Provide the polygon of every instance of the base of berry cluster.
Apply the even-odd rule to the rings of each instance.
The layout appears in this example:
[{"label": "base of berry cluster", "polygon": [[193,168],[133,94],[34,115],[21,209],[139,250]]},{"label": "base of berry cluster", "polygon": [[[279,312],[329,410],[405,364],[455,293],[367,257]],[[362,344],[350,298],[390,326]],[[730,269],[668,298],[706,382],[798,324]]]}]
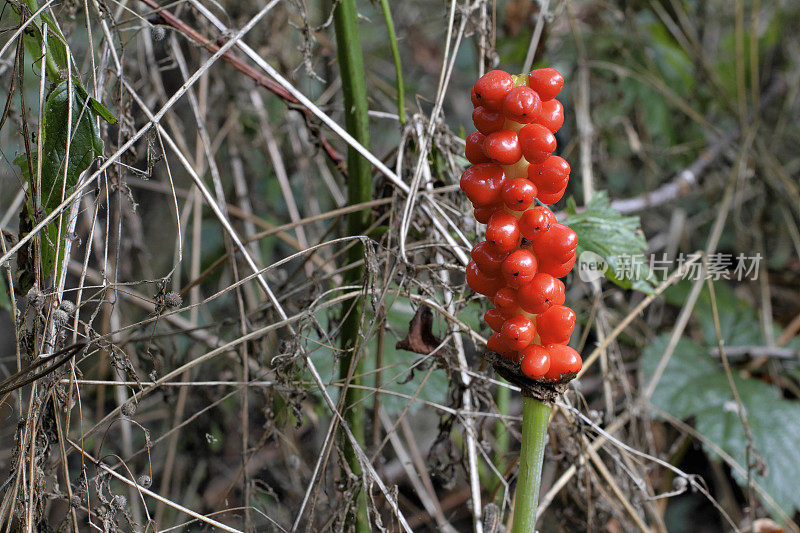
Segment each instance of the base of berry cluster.
[{"label": "base of berry cluster", "polygon": [[573,375],[564,375],[561,380],[557,382],[553,382],[541,380],[533,380],[524,375],[520,370],[519,365],[512,362],[493,352],[487,350],[483,354],[483,359],[490,363],[493,367],[496,373],[512,384],[519,387],[523,396],[534,398],[543,402],[550,403],[554,402],[556,398],[567,390],[569,381],[576,377]]}]

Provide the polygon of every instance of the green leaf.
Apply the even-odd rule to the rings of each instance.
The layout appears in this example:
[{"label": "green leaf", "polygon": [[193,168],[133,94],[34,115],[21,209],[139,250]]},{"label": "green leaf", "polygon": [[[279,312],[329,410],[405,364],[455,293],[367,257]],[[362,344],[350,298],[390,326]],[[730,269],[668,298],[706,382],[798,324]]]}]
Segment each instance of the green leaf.
[{"label": "green leaf", "polygon": [[[607,194],[603,191],[597,191],[583,212],[578,212],[574,200],[570,197],[566,208],[568,215],[563,223],[571,227],[578,236],[579,243],[576,251],[580,261],[595,261],[599,263],[607,278],[621,287],[647,292],[651,292],[655,282],[654,277],[645,263],[643,253],[647,246],[647,242],[640,228],[639,217],[622,215],[611,206]],[[584,252],[590,252],[581,257]]]},{"label": "green leaf", "polygon": [[[679,419],[694,418],[696,430],[731,456],[743,467],[747,467],[747,439],[732,392],[724,372],[718,363],[712,359],[706,347],[685,338],[680,340],[675,351],[666,368],[651,399],[653,405]],[[755,447],[767,467],[764,477],[753,474],[754,478],[789,516],[800,509],[800,491],[796,490],[800,474],[800,403],[784,399],[778,389],[756,379],[733,376],[740,395]],[[668,342],[668,334],[656,338],[644,352],[641,364],[642,373],[647,378],[652,375]],[[746,485],[746,478],[734,470],[734,478],[742,485]],[[715,457],[714,451],[708,449],[709,456]]]},{"label": "green leaf", "polygon": [[62,70],[66,70],[68,62],[67,59],[67,55],[66,40],[57,28],[46,14],[43,14],[43,18],[48,25],[48,29],[47,50],[57,67]]},{"label": "green leaf", "polygon": [[[49,94],[45,106],[43,126],[42,165],[40,198],[44,217],[48,215],[61,203],[63,198],[72,192],[80,176],[103,151],[103,145],[96,123],[96,113],[87,99],[86,92],[78,85],[74,85],[70,100],[67,81],[62,81]],[[42,273],[46,277],[52,273],[57,262],[55,254],[59,232],[58,221],[53,221],[46,227],[41,239]],[[26,158],[23,153],[15,159],[29,183],[29,191],[35,191],[35,182],[29,175]],[[66,229],[66,215],[62,221],[61,235],[63,239]],[[71,124],[69,115],[70,108],[72,113]],[[67,143],[69,139],[69,153],[67,153]],[[29,213],[33,214],[33,209],[29,209]],[[34,170],[37,163],[34,159]]]},{"label": "green leaf", "polygon": [[[103,144],[95,121],[96,113],[88,104],[83,90],[74,85],[71,103],[69,98],[67,81],[61,81],[50,94],[46,103],[44,129],[42,192],[43,205],[53,208],[61,202],[60,193],[56,186],[61,186],[65,175],[67,189],[74,187],[81,173],[90,166],[95,157],[102,154]],[[68,166],[65,174],[64,163],[67,153],[67,139],[71,136]],[[72,124],[67,123],[71,104]]]},{"label": "green leaf", "polygon": [[6,278],[2,274],[0,271],[0,308],[8,310],[11,310],[11,302],[9,296],[6,282]]},{"label": "green leaf", "polygon": [[[48,79],[52,82],[58,82],[61,75],[59,71],[66,71],[68,62],[66,40],[52,19],[48,16],[46,12],[42,12],[34,18],[33,22],[26,29],[23,40],[26,50],[38,61],[42,61]],[[25,0],[25,4],[31,14],[37,11],[39,7],[37,0]],[[43,43],[42,22],[47,24],[47,29],[45,54],[42,58],[42,47]]]},{"label": "green leaf", "polygon": [[117,119],[113,113],[100,102],[93,98],[89,98],[89,105],[94,112],[102,118],[108,123],[113,125],[117,123]]},{"label": "green leaf", "polygon": [[[760,324],[760,320],[753,305],[736,295],[728,284],[721,282],[714,282],[714,291],[719,315],[721,336],[725,344],[730,346],[743,345],[756,345],[763,343],[763,336]],[[717,337],[713,317],[710,294],[708,288],[704,285],[694,309],[694,315],[698,318],[703,338],[708,345],[716,345]],[[685,302],[691,289],[692,281],[684,280],[665,291],[665,297],[668,303],[681,307]],[[775,325],[775,331],[779,331],[779,326]]]}]

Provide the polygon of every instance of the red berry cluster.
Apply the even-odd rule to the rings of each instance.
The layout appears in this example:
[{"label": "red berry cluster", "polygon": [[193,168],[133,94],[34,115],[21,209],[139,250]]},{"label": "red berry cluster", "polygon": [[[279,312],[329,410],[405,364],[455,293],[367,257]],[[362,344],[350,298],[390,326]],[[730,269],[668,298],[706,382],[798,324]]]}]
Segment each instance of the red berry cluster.
[{"label": "red berry cluster", "polygon": [[575,325],[576,314],[565,305],[565,287],[561,279],[571,270],[576,260],[577,235],[568,227],[557,222],[552,212],[544,205],[534,205],[537,198],[544,204],[553,204],[562,198],[569,180],[570,166],[563,158],[552,154],[556,148],[555,132],[564,124],[563,105],[555,98],[563,86],[563,77],[553,68],[533,70],[529,75],[514,76],[499,70],[489,71],[472,87],[473,121],[477,130],[466,138],[466,157],[473,165],[462,174],[460,186],[473,204],[476,220],[487,225],[486,241],[476,245],[471,253],[472,260],[467,267],[467,282],[473,290],[490,298],[495,307],[486,312],[484,319],[495,333],[488,339],[488,348],[520,366],[522,373],[532,379],[559,382],[573,378],[582,366],[580,355],[567,345]]}]

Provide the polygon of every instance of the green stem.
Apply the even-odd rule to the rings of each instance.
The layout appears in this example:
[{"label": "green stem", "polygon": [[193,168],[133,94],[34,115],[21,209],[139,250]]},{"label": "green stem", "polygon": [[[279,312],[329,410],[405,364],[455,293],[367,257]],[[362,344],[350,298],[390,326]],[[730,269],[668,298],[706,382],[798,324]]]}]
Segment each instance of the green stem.
[{"label": "green stem", "polygon": [[393,20],[388,0],[381,0],[381,7],[383,12],[392,54],[395,66],[397,90],[397,102],[399,121],[402,126],[406,123],[406,118],[404,106],[404,87],[401,62]]},{"label": "green stem", "polygon": [[523,396],[523,426],[519,473],[516,489],[512,533],[535,533],[536,516],[544,451],[547,440],[547,430],[551,408],[550,406],[536,399]]},{"label": "green stem", "polygon": [[[494,452],[494,460],[497,470],[504,475],[508,466],[507,456],[509,448],[509,444],[510,438],[508,430],[502,419],[498,418],[494,430],[495,441]],[[505,386],[498,386],[495,399],[499,416],[504,416],[508,414],[511,393],[511,389]],[[492,493],[496,493],[501,484],[499,479],[492,475],[489,487]]]},{"label": "green stem", "polygon": [[[368,150],[370,143],[367,96],[362,50],[358,27],[358,15],[355,0],[340,0],[334,11],[334,22],[337,45],[337,54],[342,82],[346,130]],[[354,387],[346,387],[343,407],[345,420],[360,446],[364,447],[365,439],[363,398],[366,392],[360,388],[363,371],[363,360],[356,355],[361,344],[360,332],[364,306],[363,298],[359,298],[355,303],[348,301],[343,304],[344,321],[342,325],[341,345],[346,355],[340,360],[339,377]],[[348,200],[351,205],[369,201],[372,196],[371,165],[354,148],[348,147]],[[363,489],[358,491],[353,529],[359,533],[370,531],[366,494]],[[363,235],[369,226],[370,210],[362,210],[348,214],[347,231],[349,236]],[[351,443],[346,440],[342,451],[352,473],[360,478],[362,469]],[[345,285],[362,284],[366,273],[364,266],[347,270],[344,281]],[[349,264],[362,260],[364,256],[364,245],[360,243],[348,250],[347,259]]]}]

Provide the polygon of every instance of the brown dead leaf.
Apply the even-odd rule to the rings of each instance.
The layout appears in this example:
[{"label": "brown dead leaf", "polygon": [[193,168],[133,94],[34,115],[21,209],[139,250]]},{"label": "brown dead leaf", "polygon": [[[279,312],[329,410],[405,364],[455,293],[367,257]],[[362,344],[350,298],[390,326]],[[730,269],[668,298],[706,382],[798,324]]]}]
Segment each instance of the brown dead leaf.
[{"label": "brown dead leaf", "polygon": [[413,352],[424,355],[435,354],[434,352],[441,343],[441,340],[434,335],[432,330],[433,320],[432,310],[427,305],[421,305],[416,312],[409,324],[409,332],[405,338],[397,342],[396,348]]}]

